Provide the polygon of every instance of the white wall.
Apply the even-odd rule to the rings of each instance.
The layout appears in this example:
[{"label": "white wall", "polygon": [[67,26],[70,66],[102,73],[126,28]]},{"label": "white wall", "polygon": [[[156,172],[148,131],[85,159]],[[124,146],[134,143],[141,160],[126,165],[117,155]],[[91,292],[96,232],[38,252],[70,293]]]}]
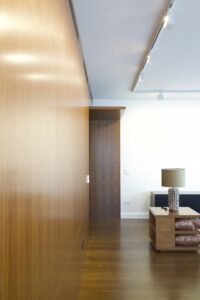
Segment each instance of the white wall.
[{"label": "white wall", "polygon": [[121,101],[117,100],[95,100],[93,105],[112,106],[126,106],[126,110],[123,115],[121,121],[121,207],[122,217],[146,217],[148,211],[150,191],[166,190],[166,188],[162,188],[160,184],[161,180],[161,169],[169,167],[181,167],[186,168],[186,187],[182,189],[187,191],[200,190],[200,101],[196,100],[187,101],[175,100],[164,100],[160,101],[156,100]]}]

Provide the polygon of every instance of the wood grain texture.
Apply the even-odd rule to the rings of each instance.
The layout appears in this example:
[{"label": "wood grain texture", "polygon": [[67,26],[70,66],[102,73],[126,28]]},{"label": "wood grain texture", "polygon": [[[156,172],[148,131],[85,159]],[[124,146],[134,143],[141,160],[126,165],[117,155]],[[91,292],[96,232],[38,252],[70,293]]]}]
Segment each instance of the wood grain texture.
[{"label": "wood grain texture", "polygon": [[179,210],[177,211],[171,211],[167,208],[166,210],[161,208],[162,207],[150,207],[150,209],[151,213],[155,216],[159,216],[168,217],[168,216],[174,218],[190,218],[196,217],[197,219],[200,215],[199,213],[189,207],[179,207]]},{"label": "wood grain texture", "polygon": [[78,43],[76,37],[68,2],[64,0],[36,0],[32,1],[22,0],[2,0],[0,15],[0,37],[1,41],[0,56],[0,233],[0,300],[53,300],[76,299],[80,278],[84,251],[81,249],[82,239],[87,235],[88,211],[88,186],[85,182],[85,177],[88,172],[88,148],[89,144],[88,109],[88,90]]},{"label": "wood grain texture", "polygon": [[80,295],[80,300],[131,300],[135,299],[146,300],[198,300],[200,291],[200,276],[199,267],[200,257],[197,252],[189,252],[185,253],[179,252],[157,252],[150,246],[148,235],[148,220],[137,220],[105,221],[91,224],[86,260],[84,268],[84,273]]},{"label": "wood grain texture", "polygon": [[156,224],[155,228],[156,232],[156,247],[158,250],[167,249],[173,249],[175,246],[175,222],[174,218],[169,217],[165,217],[159,216],[160,217],[156,217]]},{"label": "wood grain texture", "polygon": [[121,117],[125,109],[125,107],[90,107],[90,121],[93,120],[97,121],[98,120],[118,120],[116,121],[120,120]]},{"label": "wood grain texture", "polygon": [[[90,219],[120,219],[120,126],[119,111],[105,110],[97,110],[99,111],[92,110],[90,113],[90,181]],[[116,119],[111,117],[115,116],[116,111],[118,118]],[[97,119],[94,118],[94,111]]]},{"label": "wood grain texture", "polygon": [[185,246],[181,247],[182,246],[176,246],[175,240],[176,234],[197,234],[197,230],[192,231],[188,231],[180,230],[179,231],[175,230],[175,223],[177,219],[184,218],[188,219],[189,218],[193,218],[195,219],[199,217],[198,213],[192,209],[188,207],[180,207],[178,211],[174,212],[175,211],[169,211],[169,209],[165,210],[159,207],[150,207],[149,212],[149,232],[150,238],[156,250],[165,251],[196,251],[200,248],[196,246],[188,246],[190,247]]}]

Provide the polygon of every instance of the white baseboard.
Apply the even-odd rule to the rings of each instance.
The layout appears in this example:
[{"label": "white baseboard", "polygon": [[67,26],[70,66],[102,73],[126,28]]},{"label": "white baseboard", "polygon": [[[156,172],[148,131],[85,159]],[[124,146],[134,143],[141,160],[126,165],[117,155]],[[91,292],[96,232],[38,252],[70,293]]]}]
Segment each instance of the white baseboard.
[{"label": "white baseboard", "polygon": [[146,212],[122,212],[121,215],[121,219],[147,219],[149,218],[149,214]]}]

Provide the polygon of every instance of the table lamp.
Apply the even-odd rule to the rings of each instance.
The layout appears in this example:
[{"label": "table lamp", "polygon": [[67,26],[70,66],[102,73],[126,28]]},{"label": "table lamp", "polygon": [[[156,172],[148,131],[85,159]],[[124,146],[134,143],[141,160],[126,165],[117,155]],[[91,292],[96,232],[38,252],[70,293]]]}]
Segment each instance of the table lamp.
[{"label": "table lamp", "polygon": [[162,186],[167,187],[169,187],[168,192],[168,202],[169,210],[172,211],[178,211],[179,207],[179,192],[178,187],[184,187],[185,185],[185,169],[177,168],[171,168],[169,169],[162,169]]}]

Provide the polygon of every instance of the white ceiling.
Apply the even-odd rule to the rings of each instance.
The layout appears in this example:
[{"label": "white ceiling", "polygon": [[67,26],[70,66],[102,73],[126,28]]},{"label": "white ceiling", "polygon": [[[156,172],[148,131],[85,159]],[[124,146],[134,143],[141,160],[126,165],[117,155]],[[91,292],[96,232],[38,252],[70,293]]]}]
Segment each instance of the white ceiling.
[{"label": "white ceiling", "polygon": [[151,55],[151,63],[145,67],[143,74],[144,76],[144,81],[138,83],[134,93],[129,90],[146,51],[150,45],[154,34],[159,25],[168,4],[170,0],[73,0],[74,7],[80,34],[86,66],[93,98],[98,99],[134,99],[139,97],[143,94],[149,95],[153,92],[157,92],[161,91],[171,93],[196,92],[200,92],[200,39],[199,35],[200,21],[199,13],[200,11],[200,0],[176,0],[171,12],[171,16],[174,24],[162,30]]}]

